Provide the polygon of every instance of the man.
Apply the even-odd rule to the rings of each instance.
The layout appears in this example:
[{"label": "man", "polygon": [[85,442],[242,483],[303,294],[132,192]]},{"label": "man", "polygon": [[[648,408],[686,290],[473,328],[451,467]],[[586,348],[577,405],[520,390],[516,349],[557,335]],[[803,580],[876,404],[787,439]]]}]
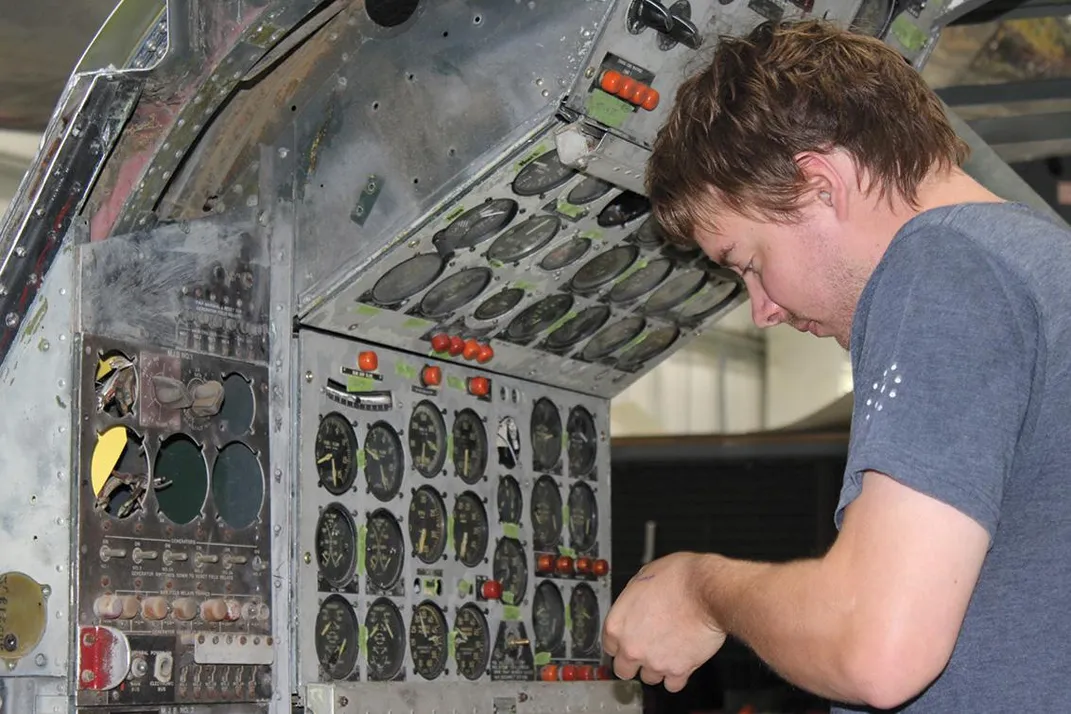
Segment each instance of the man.
[{"label": "man", "polygon": [[710,66],[683,84],[649,161],[648,185],[656,217],[670,236],[697,242],[711,258],[741,275],[749,291],[754,321],[762,327],[782,323],[835,340],[851,352],[855,388],[852,433],[841,499],[835,514],[839,535],[825,557],[783,564],[740,562],[712,554],[679,553],[649,563],[628,585],[605,620],[604,643],[617,675],[680,690],[694,670],[718,651],[728,634],[741,639],[785,679],[847,707],[943,712],[1071,711],[1071,687],[1066,683],[1071,647],[1071,232],[1023,206],[1004,202],[960,170],[967,150],[948,125],[939,101],[902,57],[880,42],[815,21],[758,27],[748,38],[723,39]]}]

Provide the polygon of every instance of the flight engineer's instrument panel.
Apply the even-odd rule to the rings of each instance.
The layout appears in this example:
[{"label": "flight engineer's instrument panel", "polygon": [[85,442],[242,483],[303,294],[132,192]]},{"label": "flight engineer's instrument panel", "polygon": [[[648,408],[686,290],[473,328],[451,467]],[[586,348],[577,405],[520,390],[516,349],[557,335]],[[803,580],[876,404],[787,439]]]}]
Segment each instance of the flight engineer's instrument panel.
[{"label": "flight engineer's instrument panel", "polygon": [[643,184],[645,158],[683,77],[727,34],[744,34],[764,20],[823,15],[881,37],[917,66],[929,55],[943,3],[889,4],[833,0],[580,0],[503,3],[487,0],[129,2],[119,4],[72,74],[40,149],[0,229],[0,391],[7,406],[2,441],[7,491],[0,507],[0,713],[187,714],[641,711],[639,684],[614,680],[600,641],[613,575],[609,401],[746,299],[738,279],[698,251],[668,245],[652,219]]}]

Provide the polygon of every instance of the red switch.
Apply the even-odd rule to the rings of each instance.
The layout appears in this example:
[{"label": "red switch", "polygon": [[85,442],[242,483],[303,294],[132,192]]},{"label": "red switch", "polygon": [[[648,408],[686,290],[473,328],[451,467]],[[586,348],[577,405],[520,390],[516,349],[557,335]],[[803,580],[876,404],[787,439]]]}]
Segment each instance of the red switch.
[{"label": "red switch", "polygon": [[474,377],[470,379],[468,384],[470,393],[475,396],[480,397],[486,396],[490,390],[490,384],[488,379],[484,377]]},{"label": "red switch", "polygon": [[553,664],[547,664],[541,670],[540,675],[541,681],[549,682],[558,681],[559,677],[558,666]]},{"label": "red switch", "polygon": [[449,350],[451,343],[451,339],[448,335],[441,333],[434,335],[431,339],[431,345],[434,352],[441,353]]},{"label": "red switch", "polygon": [[595,668],[590,665],[581,665],[578,670],[578,679],[584,681],[593,681],[596,677]]},{"label": "red switch", "polygon": [[561,679],[564,681],[576,681],[578,678],[578,669],[576,665],[571,664],[567,664],[561,667]]},{"label": "red switch", "polygon": [[450,344],[448,350],[450,355],[457,356],[463,352],[465,345],[464,341],[459,336],[454,336],[450,338]]},{"label": "red switch", "polygon": [[378,367],[378,355],[373,351],[364,351],[359,354],[358,359],[358,366],[362,371],[369,372],[375,371]]},{"label": "red switch", "polygon": [[474,339],[469,339],[464,343],[463,354],[464,359],[468,360],[472,360],[476,359],[480,351],[480,344]]},{"label": "red switch", "polygon": [[599,667],[597,671],[597,675],[598,679],[603,680],[608,680],[612,678],[612,674],[609,667],[604,665]]},{"label": "red switch", "polygon": [[660,98],[658,91],[650,87],[648,87],[644,96],[641,98],[640,105],[644,110],[651,111],[657,108]]},{"label": "red switch", "polygon": [[556,569],[559,574],[567,575],[573,573],[574,564],[573,563],[573,559],[567,556],[560,556],[557,560],[556,565]]},{"label": "red switch", "polygon": [[610,94],[617,94],[620,88],[624,78],[621,73],[616,70],[606,70],[601,74],[599,87]]},{"label": "red switch", "polygon": [[494,356],[494,350],[490,345],[484,344],[479,346],[479,349],[476,358],[478,362],[482,364],[490,361]]},{"label": "red switch", "polygon": [[501,598],[502,592],[502,586],[500,582],[496,580],[487,580],[482,583],[480,593],[483,599],[490,600],[497,600]]},{"label": "red switch", "polygon": [[432,365],[428,365],[423,368],[421,375],[422,383],[426,386],[432,387],[441,385],[442,379],[442,372],[440,367]]},{"label": "red switch", "polygon": [[609,564],[607,560],[603,559],[599,559],[594,562],[593,571],[596,576],[602,577],[608,574],[609,570]]},{"label": "red switch", "polygon": [[548,573],[554,570],[554,557],[549,554],[540,554],[537,559],[537,571],[541,573]]},{"label": "red switch", "polygon": [[576,569],[577,573],[585,574],[592,572],[593,564],[591,559],[587,557],[581,557],[576,560]]}]

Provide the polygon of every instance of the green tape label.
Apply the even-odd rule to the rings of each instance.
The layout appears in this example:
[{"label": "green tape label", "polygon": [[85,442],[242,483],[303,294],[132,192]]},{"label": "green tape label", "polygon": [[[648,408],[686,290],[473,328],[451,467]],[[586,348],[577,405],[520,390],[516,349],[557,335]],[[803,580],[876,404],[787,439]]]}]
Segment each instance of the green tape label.
[{"label": "green tape label", "polygon": [[562,449],[568,451],[568,434],[564,429],[562,432],[561,439]]},{"label": "green tape label", "polygon": [[551,652],[536,652],[534,656],[534,664],[537,666],[543,666],[550,663],[551,659]]},{"label": "green tape label", "polygon": [[901,14],[893,23],[891,27],[891,32],[905,49],[914,52],[920,51],[925,44],[927,39],[926,33],[913,23],[912,23],[907,14]]},{"label": "green tape label", "polygon": [[462,391],[465,391],[466,388],[464,379],[460,377],[456,376],[448,376],[446,381],[448,387]]},{"label": "green tape label", "polygon": [[446,532],[447,544],[446,548],[448,552],[454,552],[454,518],[452,514],[447,517],[447,534]]},{"label": "green tape label", "polygon": [[590,230],[579,233],[578,237],[587,238],[592,241],[598,241],[602,239],[602,232],[597,230]]},{"label": "green tape label", "polygon": [[359,375],[347,375],[347,392],[364,392],[371,391],[376,388],[376,382],[372,378]]},{"label": "green tape label", "polygon": [[501,528],[505,537],[516,539],[520,539],[520,527],[518,524],[508,523],[503,523]]},{"label": "green tape label", "polygon": [[367,651],[368,630],[364,624],[359,624],[359,642],[360,650],[363,652]]},{"label": "green tape label", "polygon": [[507,605],[512,606],[515,601],[514,594],[508,591],[504,591],[501,596],[501,601]]},{"label": "green tape label", "polygon": [[565,605],[564,615],[565,619],[565,627],[566,631],[571,632],[573,625],[572,626],[571,609],[568,601]]},{"label": "green tape label", "polygon": [[366,456],[364,448],[357,450],[356,454],[358,467],[361,471],[365,469],[366,461]]},{"label": "green tape label", "polygon": [[635,109],[633,105],[603,91],[596,89],[588,96],[586,108],[588,116],[608,126],[618,128],[622,126]]},{"label": "green tape label", "polygon": [[381,310],[377,307],[361,303],[358,303],[355,312],[360,315],[371,316],[378,315]]},{"label": "green tape label", "polygon": [[576,552],[574,549],[564,546],[559,545],[558,550],[560,555],[576,559]]},{"label": "green tape label", "polygon": [[513,282],[512,287],[518,288],[527,292],[533,291],[536,287],[535,284],[523,281],[518,281],[514,283]]},{"label": "green tape label", "polygon": [[458,584],[458,592],[461,597],[467,597],[471,591],[473,587],[473,583],[466,580],[461,580]]},{"label": "green tape label", "polygon": [[455,209],[445,216],[445,220],[448,222],[451,222],[463,213],[464,213],[465,209],[463,205],[459,204]]},{"label": "green tape label", "polygon": [[423,331],[430,327],[435,323],[419,318],[411,317],[404,321],[402,325],[404,329],[411,329]]},{"label": "green tape label", "polygon": [[644,269],[648,264],[647,259],[641,259],[636,261],[616,280],[614,284],[616,285],[622,282],[638,271]]},{"label": "green tape label", "polygon": [[562,522],[566,524],[570,523],[570,511],[569,507],[567,503],[563,503],[562,510]]},{"label": "green tape label", "polygon": [[576,317],[577,313],[575,311],[571,311],[565,315],[557,321],[551,325],[548,329],[548,333],[553,332],[569,321]]},{"label": "green tape label", "polygon": [[[366,566],[365,561],[367,530],[367,525],[362,525],[358,528],[357,539],[357,573],[359,577],[364,575]],[[362,646],[363,649],[363,641]]]},{"label": "green tape label", "polygon": [[515,168],[518,170],[522,168],[543,154],[547,151],[547,145],[541,142],[541,143],[537,145],[527,154],[515,164]]},{"label": "green tape label", "polygon": [[575,219],[580,217],[587,212],[584,208],[569,203],[563,199],[558,199],[555,210],[564,215]]},{"label": "green tape label", "polygon": [[395,370],[396,374],[406,379],[416,379],[416,368],[402,361],[395,362]]},{"label": "green tape label", "polygon": [[454,629],[449,632],[448,639],[448,660],[456,660],[456,639],[458,630]]},{"label": "green tape label", "polygon": [[453,462],[453,447],[454,449],[453,436],[452,431],[447,433],[447,441],[446,462]]},{"label": "green tape label", "polygon": [[[518,621],[522,619],[521,609],[519,607],[508,605],[502,609],[502,616],[505,621]],[[502,600],[506,600],[504,596]]]}]

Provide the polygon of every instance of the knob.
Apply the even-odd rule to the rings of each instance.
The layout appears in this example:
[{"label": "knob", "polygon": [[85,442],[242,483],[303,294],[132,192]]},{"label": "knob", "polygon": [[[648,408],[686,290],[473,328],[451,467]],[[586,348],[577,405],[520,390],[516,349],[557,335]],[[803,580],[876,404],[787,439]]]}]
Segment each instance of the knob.
[{"label": "knob", "polygon": [[141,606],[142,617],[147,620],[162,620],[167,616],[168,610],[167,600],[163,597],[159,596],[151,596],[142,601]]},{"label": "knob", "polygon": [[574,568],[573,559],[567,556],[560,556],[556,562],[556,570],[561,574],[565,575],[572,574]]},{"label": "knob", "polygon": [[500,582],[495,580],[487,580],[481,584],[480,592],[483,599],[492,600],[500,599],[502,592],[502,586]]},{"label": "knob", "polygon": [[547,554],[540,554],[537,559],[537,571],[541,573],[548,573],[554,570],[554,556]]},{"label": "knob", "polygon": [[480,352],[481,346],[475,339],[469,339],[464,343],[463,354],[464,359],[468,360],[472,360],[476,359]]},{"label": "knob", "polygon": [[454,357],[461,355],[465,348],[465,342],[458,336],[454,336],[450,338],[450,343],[448,349],[449,354]]},{"label": "knob", "polygon": [[110,594],[106,594],[98,597],[94,602],[94,611],[97,616],[106,620],[117,619],[123,614],[123,604],[122,599],[118,596]]},{"label": "knob", "polygon": [[609,564],[607,560],[603,559],[597,559],[593,565],[593,571],[595,575],[601,577],[607,575],[609,571]]},{"label": "knob", "polygon": [[476,358],[477,362],[481,363],[481,364],[489,362],[494,356],[494,349],[489,345],[485,344],[480,346]]},{"label": "knob", "polygon": [[591,665],[583,665],[578,668],[578,672],[577,676],[579,680],[586,681],[591,681],[596,679],[596,675],[595,668]]},{"label": "knob", "polygon": [[690,19],[690,6],[687,1],[674,3],[670,9],[657,0],[633,0],[628,12],[628,30],[637,35],[649,26],[664,36],[665,42],[659,43],[662,49],[669,49],[678,42],[692,49],[698,49],[702,42],[696,26]]},{"label": "knob", "polygon": [[439,386],[442,381],[442,371],[440,367],[432,365],[427,365],[422,369],[421,378],[424,386]]},{"label": "knob", "polygon": [[240,604],[233,600],[225,600],[222,598],[212,598],[201,603],[201,615],[202,619],[208,622],[235,621],[239,619],[241,612]]},{"label": "knob", "polygon": [[585,574],[592,572],[593,564],[591,559],[587,557],[581,557],[576,560],[576,569],[577,573]]},{"label": "knob", "polygon": [[175,619],[186,621],[194,619],[198,612],[198,604],[193,598],[178,598],[172,604],[172,612]]},{"label": "knob", "polygon": [[431,339],[431,344],[433,351],[439,353],[448,351],[451,344],[451,339],[448,335],[441,333],[434,335]]},{"label": "knob", "polygon": [[358,366],[362,371],[369,372],[375,371],[378,367],[378,355],[373,351],[364,351],[359,354],[358,359]]},{"label": "knob", "polygon": [[574,681],[578,679],[578,669],[576,665],[570,664],[566,664],[561,667],[561,679],[564,681]]},{"label": "knob", "polygon": [[549,664],[542,667],[540,674],[541,680],[547,682],[558,681],[559,677],[559,673],[558,666],[553,664]]},{"label": "knob", "polygon": [[472,395],[479,397],[487,396],[490,390],[490,384],[488,379],[484,377],[474,377],[469,380],[469,390]]}]

